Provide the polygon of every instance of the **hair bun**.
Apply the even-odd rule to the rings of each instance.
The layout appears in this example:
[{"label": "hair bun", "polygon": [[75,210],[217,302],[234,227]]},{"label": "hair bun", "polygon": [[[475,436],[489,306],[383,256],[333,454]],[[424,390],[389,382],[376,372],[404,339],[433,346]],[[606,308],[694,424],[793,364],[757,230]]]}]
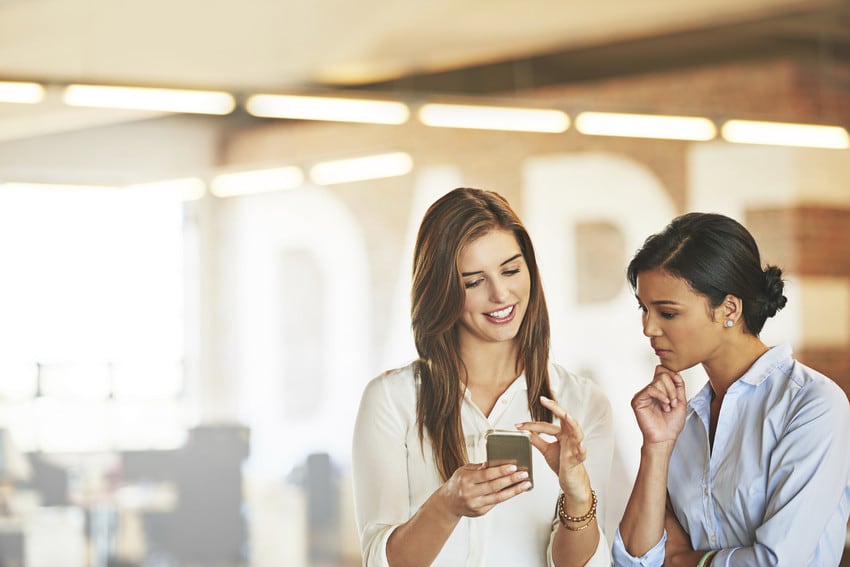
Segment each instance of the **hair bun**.
[{"label": "hair bun", "polygon": [[787,297],[783,294],[784,288],[784,282],[782,279],[782,270],[776,266],[769,266],[764,270],[765,284],[765,298],[764,309],[766,317],[772,317],[787,304]]}]

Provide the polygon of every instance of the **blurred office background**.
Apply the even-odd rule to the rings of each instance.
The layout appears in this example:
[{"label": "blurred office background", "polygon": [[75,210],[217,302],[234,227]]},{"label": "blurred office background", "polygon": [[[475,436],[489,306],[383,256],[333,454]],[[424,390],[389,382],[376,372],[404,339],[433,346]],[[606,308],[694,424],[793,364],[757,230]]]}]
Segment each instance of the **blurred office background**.
[{"label": "blurred office background", "polygon": [[[425,208],[445,191],[463,185],[495,189],[513,201],[535,239],[552,317],[554,358],[601,383],[612,399],[618,443],[606,509],[610,535],[623,509],[639,457],[639,438],[628,402],[655,366],[623,268],[644,238],[686,210],[718,211],[742,220],[757,236],[766,261],[784,267],[790,304],[763,331],[766,342],[790,341],[798,357],[850,389],[850,5],[844,0],[513,2],[494,1],[122,2],[111,0],[0,0],[0,153],[0,567],[344,567],[360,564],[350,482],[350,438],[360,392],[367,380],[414,357],[408,320],[410,259],[415,232]],[[178,110],[84,98],[90,85],[214,91],[210,108],[194,100]],[[292,99],[250,98],[258,93],[390,102],[388,115],[357,107],[353,116],[297,114]],[[507,123],[458,124],[493,106],[545,111]],[[741,132],[753,121],[828,126],[811,134],[805,129]],[[669,118],[642,128],[646,116],[693,118],[668,130]],[[459,115],[440,115],[441,105],[464,104]],[[704,378],[697,368],[687,376],[692,393]]]}]

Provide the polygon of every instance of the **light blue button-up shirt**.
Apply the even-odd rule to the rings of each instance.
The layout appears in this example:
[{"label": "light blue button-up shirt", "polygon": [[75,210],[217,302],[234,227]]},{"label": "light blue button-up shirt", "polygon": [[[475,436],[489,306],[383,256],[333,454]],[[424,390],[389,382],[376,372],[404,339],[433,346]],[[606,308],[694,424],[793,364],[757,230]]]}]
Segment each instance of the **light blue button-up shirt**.
[{"label": "light blue button-up shirt", "polygon": [[[844,548],[850,504],[850,405],[844,391],[828,378],[793,359],[790,346],[785,344],[770,349],[727,391],[720,412],[712,451],[709,444],[709,408],[712,392],[708,383],[689,401],[685,424],[672,454],[668,477],[668,492],[676,516],[688,535],[695,550],[720,549],[711,566],[838,566]],[[628,555],[618,530],[613,547],[614,565],[662,566],[666,532],[659,543],[640,558]]]}]

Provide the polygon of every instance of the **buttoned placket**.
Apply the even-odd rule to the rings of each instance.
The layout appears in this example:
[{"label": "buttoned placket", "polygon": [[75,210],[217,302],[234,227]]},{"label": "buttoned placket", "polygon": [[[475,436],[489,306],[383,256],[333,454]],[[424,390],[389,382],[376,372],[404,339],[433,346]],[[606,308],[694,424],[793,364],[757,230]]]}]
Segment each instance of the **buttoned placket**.
[{"label": "buttoned placket", "polygon": [[712,482],[712,457],[709,432],[710,424],[710,397],[700,398],[695,397],[690,404],[689,413],[686,419],[697,419],[702,426],[701,431],[703,435],[701,442],[704,449],[703,460],[705,464],[702,473],[700,485],[701,493],[700,502],[702,506],[703,516],[707,519],[704,528],[712,546],[717,540],[717,530],[714,520],[714,510],[711,486]]},{"label": "buttoned placket", "polygon": [[[501,418],[509,408],[513,398],[522,388],[518,378],[497,400],[489,416],[485,416],[478,406],[472,401],[472,393],[467,389],[464,393],[464,403],[469,407],[470,411],[468,423],[473,427],[475,431],[465,431],[469,462],[486,462],[486,433],[488,429],[509,428],[508,424],[497,427]],[[490,519],[488,515],[472,519],[466,519],[469,523],[469,553],[465,562],[466,567],[483,567],[487,561],[486,549],[488,544],[484,539]],[[510,423],[510,429],[516,424]]]}]

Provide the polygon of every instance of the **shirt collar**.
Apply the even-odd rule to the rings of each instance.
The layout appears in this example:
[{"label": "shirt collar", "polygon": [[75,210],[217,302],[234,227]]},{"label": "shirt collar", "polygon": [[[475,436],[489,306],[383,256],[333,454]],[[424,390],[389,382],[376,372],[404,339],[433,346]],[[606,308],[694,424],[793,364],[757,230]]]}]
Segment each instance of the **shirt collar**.
[{"label": "shirt collar", "polygon": [[[508,395],[518,390],[524,391],[528,389],[526,377],[523,371],[505,390],[502,395]],[[465,399],[471,401],[471,393],[468,387],[464,386],[463,394]]]},{"label": "shirt collar", "polygon": [[[770,377],[777,368],[787,367],[792,361],[792,350],[790,344],[786,342],[770,348],[767,352],[760,356],[736,383],[740,382],[757,387]],[[708,382],[693,396],[689,403],[690,407],[701,415],[706,414],[713,394],[710,382]]]},{"label": "shirt collar", "polygon": [[791,361],[792,351],[789,343],[783,343],[776,346],[772,347],[755,361],[755,362],[739,380],[746,383],[754,386],[758,386],[762,383],[778,368],[789,365]]},{"label": "shirt collar", "polygon": [[509,387],[505,392],[516,390],[528,390],[526,377],[524,372],[522,372]]}]

